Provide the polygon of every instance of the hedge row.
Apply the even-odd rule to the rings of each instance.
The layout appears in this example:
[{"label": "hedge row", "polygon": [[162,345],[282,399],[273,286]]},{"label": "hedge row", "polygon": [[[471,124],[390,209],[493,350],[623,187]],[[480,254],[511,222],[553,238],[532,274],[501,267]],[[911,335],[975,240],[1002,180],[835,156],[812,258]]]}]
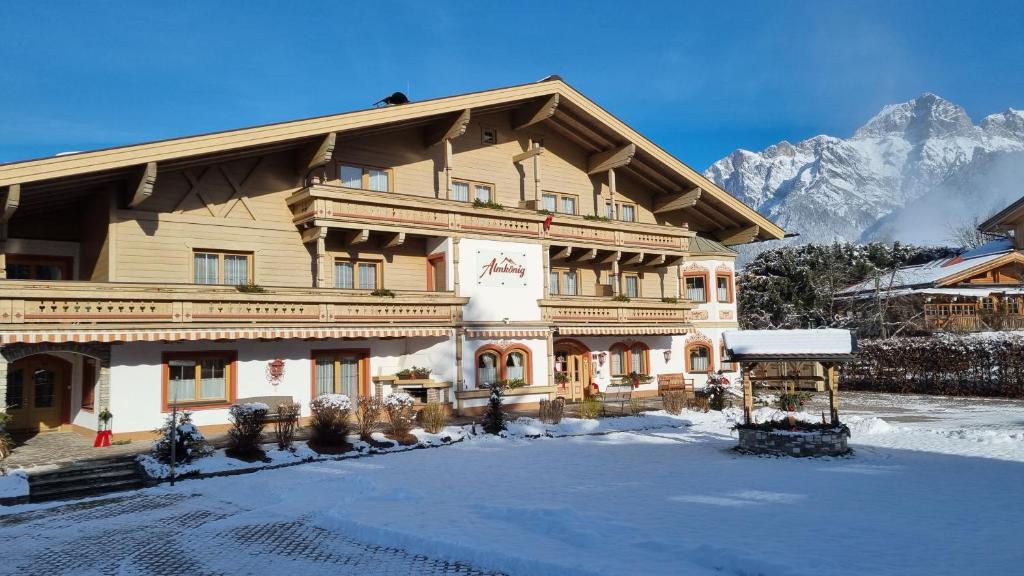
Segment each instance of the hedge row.
[{"label": "hedge row", "polygon": [[922,337],[894,338],[882,340],[861,340],[855,361],[843,371],[840,385],[847,389],[887,392],[1024,398],[1024,332],[1007,332],[966,335],[944,334]]}]

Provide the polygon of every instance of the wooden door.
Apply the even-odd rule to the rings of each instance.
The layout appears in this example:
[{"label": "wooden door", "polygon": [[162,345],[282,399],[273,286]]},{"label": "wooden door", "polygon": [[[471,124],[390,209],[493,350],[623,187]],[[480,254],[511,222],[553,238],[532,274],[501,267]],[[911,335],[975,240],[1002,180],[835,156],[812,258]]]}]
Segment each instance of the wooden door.
[{"label": "wooden door", "polygon": [[43,431],[56,430],[64,423],[70,388],[71,364],[61,359],[47,355],[36,355],[17,361],[9,366],[7,386],[8,413],[12,418],[10,428],[14,430]]},{"label": "wooden door", "polygon": [[568,345],[557,347],[555,351],[556,364],[555,371],[565,375],[565,382],[558,385],[558,395],[562,396],[571,401],[577,401],[583,399],[586,390],[590,383],[589,360],[589,352],[581,350],[576,346]]}]

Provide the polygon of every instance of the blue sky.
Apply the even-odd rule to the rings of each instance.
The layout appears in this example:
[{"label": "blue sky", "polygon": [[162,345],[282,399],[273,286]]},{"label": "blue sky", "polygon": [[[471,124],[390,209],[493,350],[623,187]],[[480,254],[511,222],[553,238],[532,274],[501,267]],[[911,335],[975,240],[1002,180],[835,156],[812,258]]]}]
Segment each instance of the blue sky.
[{"label": "blue sky", "polygon": [[931,90],[965,107],[974,120],[1009,107],[1024,108],[1024,2],[868,1],[597,2],[562,3],[522,0],[502,6],[495,2],[387,1],[359,2],[4,2],[0,7],[0,162],[233,128],[364,108],[394,90],[408,91],[414,100],[533,81],[554,72],[698,170],[738,147],[756,150],[782,139],[794,141],[822,133],[847,136],[882,107]]}]

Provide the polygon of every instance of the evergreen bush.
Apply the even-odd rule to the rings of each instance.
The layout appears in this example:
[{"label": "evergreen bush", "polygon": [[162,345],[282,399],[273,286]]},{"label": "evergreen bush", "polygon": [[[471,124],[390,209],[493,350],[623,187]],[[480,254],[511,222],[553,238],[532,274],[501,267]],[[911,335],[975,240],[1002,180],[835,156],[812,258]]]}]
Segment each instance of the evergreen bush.
[{"label": "evergreen bush", "polygon": [[[177,432],[174,453],[175,461],[179,464],[187,464],[196,459],[211,455],[214,451],[203,435],[192,422],[190,412],[184,411],[178,413]],[[173,414],[168,414],[162,427],[154,431],[159,436],[152,449],[152,453],[155,459],[165,464],[171,464],[171,435]]]}]

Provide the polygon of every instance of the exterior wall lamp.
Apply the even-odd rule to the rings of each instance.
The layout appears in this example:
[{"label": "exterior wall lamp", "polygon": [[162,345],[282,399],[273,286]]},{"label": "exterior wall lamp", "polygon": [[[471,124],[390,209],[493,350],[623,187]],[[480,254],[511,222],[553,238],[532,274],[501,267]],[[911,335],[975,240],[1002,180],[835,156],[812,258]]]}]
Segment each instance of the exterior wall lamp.
[{"label": "exterior wall lamp", "polygon": [[672,354],[671,349],[667,349],[663,351],[663,353],[664,359],[666,363],[670,362]]}]

